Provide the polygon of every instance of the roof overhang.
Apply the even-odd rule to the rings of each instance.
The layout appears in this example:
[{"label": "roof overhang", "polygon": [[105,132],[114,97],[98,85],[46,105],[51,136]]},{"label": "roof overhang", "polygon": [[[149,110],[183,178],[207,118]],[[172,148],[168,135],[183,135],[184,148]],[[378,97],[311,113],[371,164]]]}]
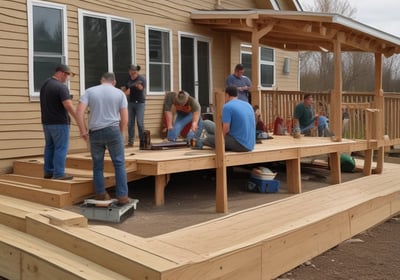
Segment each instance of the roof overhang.
[{"label": "roof overhang", "polygon": [[349,18],[336,14],[317,13],[311,12],[283,11],[279,11],[256,9],[258,10],[237,10],[193,11],[191,14],[192,21],[197,24],[207,25],[213,30],[217,31],[234,33],[244,41],[251,42],[254,33],[259,39],[259,43],[273,47],[293,51],[326,51],[333,52],[334,44],[334,40],[340,40],[342,51],[356,51],[363,52],[382,53],[387,57],[400,52],[400,38],[384,32]]}]

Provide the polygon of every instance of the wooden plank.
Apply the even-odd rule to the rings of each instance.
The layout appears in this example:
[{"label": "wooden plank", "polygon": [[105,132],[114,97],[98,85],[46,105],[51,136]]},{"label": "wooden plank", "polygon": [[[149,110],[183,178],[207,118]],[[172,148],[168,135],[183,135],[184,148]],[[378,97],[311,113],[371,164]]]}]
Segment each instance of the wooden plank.
[{"label": "wooden plank", "polygon": [[87,230],[87,228],[71,227],[67,229],[49,224],[49,220],[41,215],[31,215],[27,217],[27,233],[38,238],[45,238],[54,245],[86,259],[95,262],[103,267],[113,271],[117,271],[122,275],[131,278],[133,274],[138,279],[142,279],[157,280],[161,279],[159,271],[166,271],[176,267],[176,263],[166,259],[161,256],[157,256],[149,252],[128,246],[120,241],[104,238],[104,236]]},{"label": "wooden plank", "polygon": [[25,199],[29,201],[32,201],[55,207],[61,208],[67,205],[70,205],[70,194],[67,192],[52,190],[36,188],[31,188],[21,185],[4,183],[0,182],[0,194]]},{"label": "wooden plank", "polygon": [[303,262],[312,258],[335,246],[351,236],[349,225],[349,215],[345,212],[325,219],[317,223],[309,225],[303,228],[297,229],[284,235],[266,241],[263,245],[262,257],[263,261],[263,279],[273,279],[282,274],[282,271],[289,271]]},{"label": "wooden plank", "polygon": [[[2,276],[11,275],[10,279],[103,279],[129,279],[119,274],[104,268],[97,264],[87,260],[32,236],[0,225],[0,259],[1,257],[0,271]],[[4,255],[8,252],[11,252],[15,254]]]},{"label": "wooden plank", "polygon": [[6,279],[23,279],[21,276],[21,252],[17,249],[2,242],[0,237],[0,275]]}]

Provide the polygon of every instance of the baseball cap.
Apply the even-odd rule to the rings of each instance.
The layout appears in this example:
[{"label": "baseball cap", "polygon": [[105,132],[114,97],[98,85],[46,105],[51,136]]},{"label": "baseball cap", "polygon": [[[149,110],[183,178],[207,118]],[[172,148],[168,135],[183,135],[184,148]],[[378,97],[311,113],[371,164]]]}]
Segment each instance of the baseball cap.
[{"label": "baseball cap", "polygon": [[58,72],[60,71],[68,74],[72,76],[75,76],[75,73],[71,71],[69,66],[64,64],[59,64],[56,68],[56,70],[54,71]]},{"label": "baseball cap", "polygon": [[131,64],[129,68],[129,70],[136,71],[140,71],[141,67],[140,66],[135,64]]},{"label": "baseball cap", "polygon": [[176,99],[177,103],[180,105],[185,105],[189,97],[189,94],[185,91],[181,91],[177,94]]}]

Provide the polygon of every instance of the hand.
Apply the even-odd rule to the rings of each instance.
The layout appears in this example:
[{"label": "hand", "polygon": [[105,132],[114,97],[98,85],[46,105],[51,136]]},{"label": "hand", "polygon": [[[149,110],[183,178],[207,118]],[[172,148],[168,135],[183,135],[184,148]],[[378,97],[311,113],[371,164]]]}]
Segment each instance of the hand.
[{"label": "hand", "polygon": [[192,122],[191,130],[194,132],[198,129],[198,123],[196,122]]}]

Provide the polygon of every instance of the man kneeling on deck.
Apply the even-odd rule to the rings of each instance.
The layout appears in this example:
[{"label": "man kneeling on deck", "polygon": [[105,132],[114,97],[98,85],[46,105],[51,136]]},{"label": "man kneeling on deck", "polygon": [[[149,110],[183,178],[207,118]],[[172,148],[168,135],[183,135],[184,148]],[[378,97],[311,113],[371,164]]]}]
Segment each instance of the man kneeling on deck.
[{"label": "man kneeling on deck", "polygon": [[[201,107],[197,100],[189,95],[186,91],[181,91],[177,93],[173,92],[166,93],[164,104],[164,114],[167,127],[167,137],[169,141],[176,141],[186,126],[191,122],[191,127],[189,131],[186,136],[188,143],[194,138],[196,141],[199,139],[203,129],[203,122],[200,116],[200,111]],[[176,117],[174,122],[173,119],[172,106],[175,106],[176,112]]]},{"label": "man kneeling on deck", "polygon": [[[225,103],[222,110],[222,129],[225,139],[225,149],[227,150],[239,152],[244,152],[253,151],[255,144],[255,117],[253,109],[249,103],[238,99],[238,89],[234,86],[230,86],[225,89]],[[215,147],[215,123],[209,120],[204,120],[204,128],[207,134],[206,138],[202,139],[202,144],[205,146]]]}]

